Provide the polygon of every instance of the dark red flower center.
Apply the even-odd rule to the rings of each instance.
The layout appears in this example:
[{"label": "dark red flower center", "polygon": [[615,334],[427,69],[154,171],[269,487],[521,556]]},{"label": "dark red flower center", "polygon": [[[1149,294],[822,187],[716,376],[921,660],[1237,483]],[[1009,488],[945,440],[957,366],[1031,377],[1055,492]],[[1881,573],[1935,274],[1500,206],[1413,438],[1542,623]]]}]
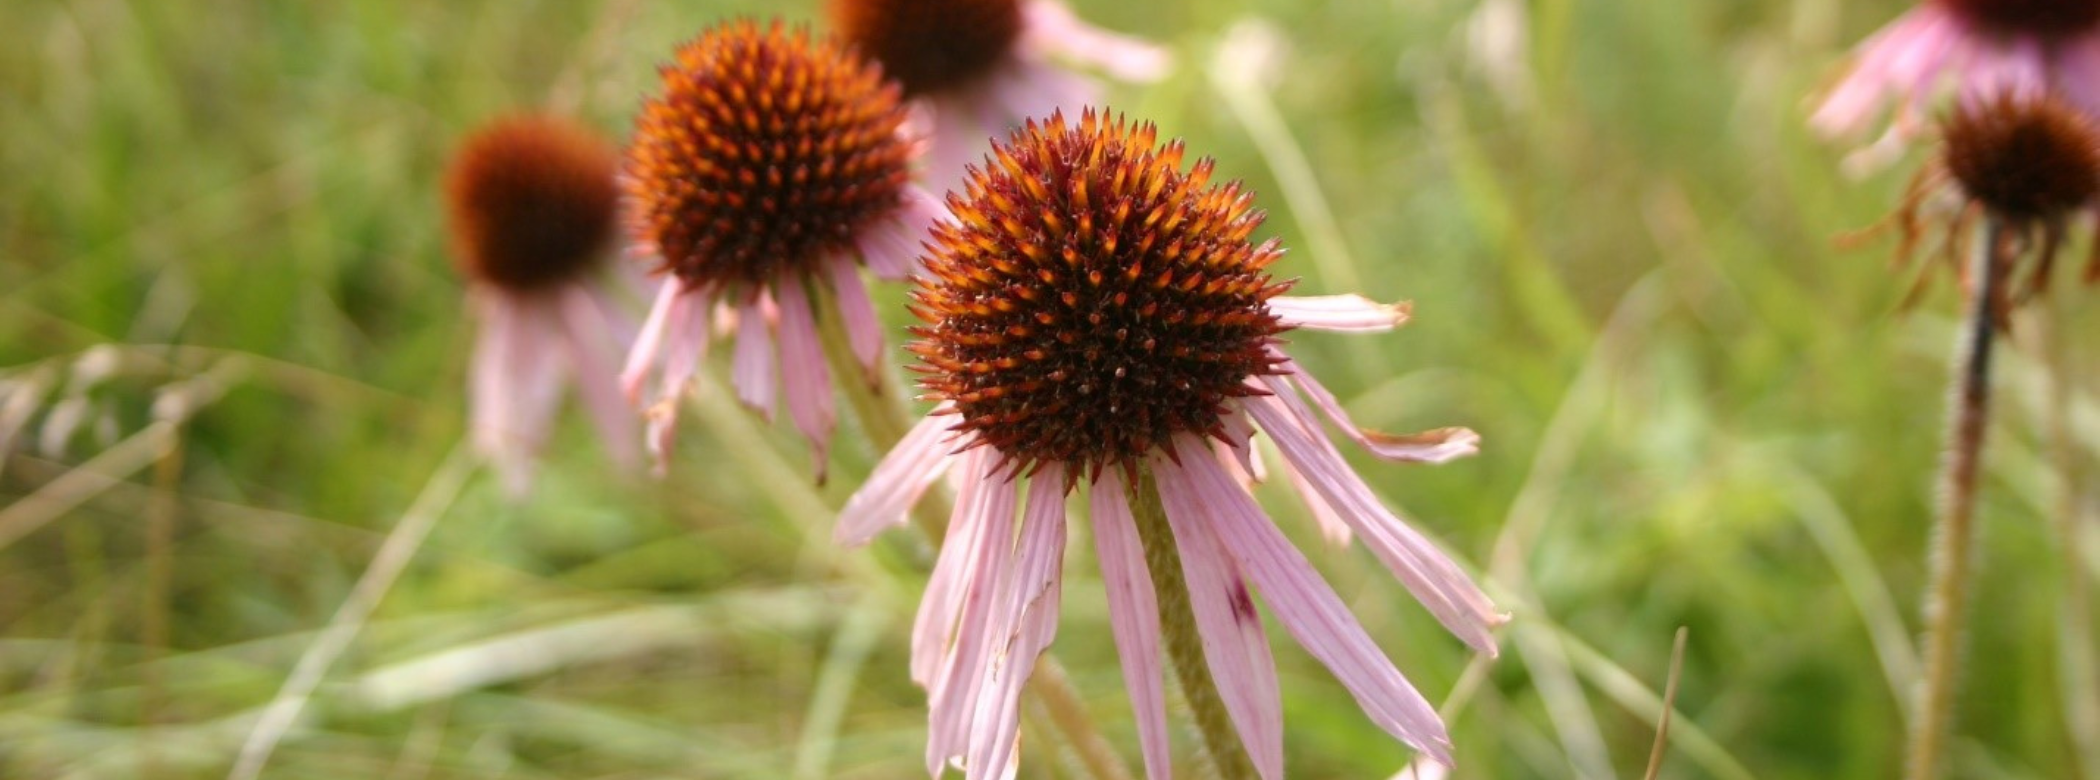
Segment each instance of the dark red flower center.
[{"label": "dark red flower center", "polygon": [[1941,0],[1957,14],[1973,24],[1999,34],[2022,34],[2050,38],[2066,37],[2090,31],[2100,26],[2100,0]]},{"label": "dark red flower center", "polygon": [[853,239],[872,222],[895,213],[907,183],[910,148],[897,134],[904,117],[896,87],[883,81],[878,68],[831,40],[813,40],[806,31],[738,21],[712,29],[678,50],[675,63],[660,69],[664,93],[644,103],[626,160],[633,232],[660,255],[665,267],[692,285],[742,288],[769,283],[783,274],[810,272],[822,258],[853,249]]},{"label": "dark red flower center", "polygon": [[464,276],[515,291],[533,291],[571,279],[598,262],[613,237],[617,202],[616,157],[610,147],[592,133],[570,123],[544,116],[518,116],[494,122],[465,140],[447,172],[445,187],[456,263]]},{"label": "dark red flower center", "polygon": [[1205,158],[1184,174],[1180,142],[1155,147],[1156,129],[1088,112],[1073,126],[1061,114],[1019,130],[966,178],[966,193],[948,198],[956,222],[936,225],[926,276],[915,293],[914,312],[925,321],[912,348],[922,359],[923,387],[957,407],[961,429],[999,450],[1016,469],[1051,460],[1084,469],[1129,464],[1181,432],[1222,436],[1228,399],[1251,395],[1246,378],[1276,371],[1267,345],[1284,329],[1265,302],[1288,287],[1264,270],[1282,254],[1275,241],[1253,244],[1249,237],[1265,218],[1237,182],[1211,186],[1212,162]]},{"label": "dark red flower center", "polygon": [[1019,0],[829,0],[828,8],[834,24],[844,37],[881,63],[887,75],[901,83],[908,97],[944,91],[980,78],[1008,53],[1020,36],[1024,22]]},{"label": "dark red flower center", "polygon": [[2091,203],[2100,188],[2100,137],[2096,137],[2094,126],[2082,113],[2051,98],[2003,97],[1957,108],[1944,124],[1944,164],[1966,194],[2002,217],[2021,222],[2051,218]]}]

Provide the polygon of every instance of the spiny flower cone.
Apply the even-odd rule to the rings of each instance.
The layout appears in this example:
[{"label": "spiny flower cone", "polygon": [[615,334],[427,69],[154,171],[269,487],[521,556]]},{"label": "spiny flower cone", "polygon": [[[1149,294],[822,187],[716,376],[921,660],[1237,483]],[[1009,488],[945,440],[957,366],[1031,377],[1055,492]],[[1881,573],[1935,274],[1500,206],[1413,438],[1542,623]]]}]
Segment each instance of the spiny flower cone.
[{"label": "spiny flower cone", "polygon": [[1056,631],[1068,493],[1086,484],[1115,633],[1150,778],[1170,773],[1163,686],[1157,660],[1162,624],[1131,509],[1153,484],[1186,576],[1187,598],[1229,717],[1264,778],[1281,776],[1283,735],[1275,671],[1249,586],[1260,592],[1292,637],[1339,676],[1371,719],[1399,738],[1448,764],[1449,742],[1442,722],[1248,493],[1248,475],[1264,473],[1249,439],[1259,431],[1283,454],[1283,467],[1332,538],[1359,537],[1445,625],[1481,652],[1495,651],[1491,627],[1504,618],[1448,556],[1379,503],[1324,432],[1315,405],[1350,438],[1389,461],[1442,462],[1474,453],[1478,437],[1461,428],[1400,437],[1359,429],[1329,392],[1284,353],[1277,335],[1294,328],[1377,333],[1404,322],[1407,309],[1350,295],[1291,299],[1266,271],[1279,248],[1252,238],[1263,218],[1237,184],[1212,184],[1208,160],[1183,171],[1180,144],[1157,145],[1155,129],[1090,111],[1073,123],[1058,114],[1017,131],[948,200],[956,222],[938,227],[915,298],[923,385],[941,403],[880,464],[842,513],[836,536],[842,543],[860,544],[903,518],[929,485],[951,470],[961,493],[914,628],[911,672],[929,694],[928,771],[958,762],[972,779],[1010,776],[1015,765],[1018,692]]},{"label": "spiny flower cone", "polygon": [[[789,415],[811,443],[820,475],[834,421],[833,393],[818,337],[818,317],[842,317],[858,360],[872,373],[881,349],[880,329],[857,267],[864,261],[879,277],[908,276],[915,242],[938,213],[938,203],[907,182],[911,147],[899,134],[905,117],[895,86],[883,80],[877,67],[836,42],[782,26],[739,21],[712,29],[678,49],[675,62],[661,69],[662,93],[644,104],[627,157],[626,191],[631,205],[631,231],[639,250],[655,259],[666,280],[623,377],[630,395],[639,397],[649,374],[661,364],[662,381],[651,409],[651,446],[661,463],[668,450],[680,395],[698,364],[713,326],[738,334],[732,379],[743,402],[770,417],[778,388],[785,392]],[[837,310],[818,310],[817,300],[836,300]],[[730,313],[711,324],[711,311],[718,307]]]}]

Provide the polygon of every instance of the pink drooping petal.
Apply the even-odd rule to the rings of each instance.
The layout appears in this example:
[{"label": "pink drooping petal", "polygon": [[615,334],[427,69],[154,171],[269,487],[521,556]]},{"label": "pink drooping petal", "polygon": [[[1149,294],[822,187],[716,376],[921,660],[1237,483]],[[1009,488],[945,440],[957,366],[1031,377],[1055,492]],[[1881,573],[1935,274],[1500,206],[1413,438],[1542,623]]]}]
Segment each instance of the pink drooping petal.
[{"label": "pink drooping petal", "polygon": [[556,330],[560,314],[550,300],[539,297],[520,297],[491,290],[477,296],[483,331],[473,363],[471,385],[474,433],[478,448],[495,463],[511,496],[521,496],[530,489],[533,463],[544,442],[559,401],[567,365],[563,361],[562,339]]},{"label": "pink drooping petal", "polygon": [[1493,657],[1497,651],[1491,628],[1507,619],[1449,557],[1381,504],[1343,459],[1330,440],[1306,429],[1300,416],[1275,397],[1245,398],[1242,405],[1275,443],[1282,456],[1352,529],[1439,621],[1470,646]]},{"label": "pink drooping petal", "polygon": [[977,699],[965,765],[971,778],[1011,778],[1015,775],[1021,692],[1041,652],[1048,647],[1055,634],[1061,567],[1066,539],[1064,467],[1050,462],[1029,479],[1029,491],[1016,544],[1014,568],[1000,587],[1000,603],[995,607],[990,635],[993,644],[987,680]]},{"label": "pink drooping petal", "polygon": [[647,422],[646,443],[654,461],[653,471],[659,478],[666,473],[675,433],[680,405],[693,377],[704,358],[710,341],[708,322],[709,300],[699,294],[687,293],[672,297],[668,306],[663,339],[663,369],[658,392],[645,411]]},{"label": "pink drooping petal", "polygon": [[770,317],[764,316],[759,301],[765,294],[760,294],[743,307],[736,318],[736,341],[733,348],[731,380],[739,400],[767,420],[772,420],[778,391],[776,385],[778,373],[775,363],[775,343],[770,331]]},{"label": "pink drooping petal", "polygon": [[952,421],[937,408],[935,412],[920,420],[877,465],[864,483],[848,500],[841,512],[834,530],[834,542],[846,546],[863,546],[884,530],[907,523],[909,511],[955,459],[948,443]]},{"label": "pink drooping petal", "polygon": [[[935,222],[945,218],[948,213],[943,202],[916,185],[907,185],[903,190],[901,202],[895,215],[863,232],[856,240],[863,260],[878,278],[893,281],[906,279],[918,272],[922,246]],[[952,138],[942,134],[959,132],[959,128],[948,125],[937,115],[928,119],[932,124],[930,145],[937,150],[947,147],[967,147],[971,142],[962,138]],[[962,162],[948,162],[954,172],[960,174]],[[927,110],[938,112],[940,103],[934,100],[935,107]],[[967,149],[955,149],[960,154]]]},{"label": "pink drooping petal", "polygon": [[1063,3],[1056,0],[1031,0],[1023,5],[1025,36],[1021,44],[1025,49],[1060,54],[1101,69],[1124,81],[1149,82],[1162,78],[1172,69],[1173,59],[1166,49],[1143,39],[1107,31],[1083,22]]},{"label": "pink drooping petal", "polygon": [[1234,488],[1229,477],[1194,438],[1183,436],[1174,443],[1178,458],[1155,473],[1171,519],[1178,510],[1189,517],[1188,526],[1212,532],[1272,607],[1272,612],[1305,649],[1333,672],[1371,719],[1390,734],[1447,764],[1451,763],[1449,735],[1434,708],[1390,662],[1326,582],[1247,494]]},{"label": "pink drooping petal", "polygon": [[838,305],[837,313],[847,334],[850,346],[857,360],[867,372],[862,379],[874,385],[883,344],[883,326],[876,314],[867,289],[861,278],[857,265],[846,259],[840,258],[827,263],[833,293]]},{"label": "pink drooping petal", "polygon": [[[1014,564],[1013,531],[1018,483],[993,477],[985,457],[978,454],[950,529],[966,523],[976,526],[966,532],[971,544],[953,580],[958,584],[954,623],[938,643],[945,647],[928,689],[929,726],[927,759],[929,771],[937,778],[943,765],[963,759],[970,743],[971,721],[993,649],[991,631],[999,584],[1010,576]],[[966,505],[973,510],[968,516],[961,512]],[[972,491],[983,494],[969,501]],[[966,533],[951,529],[951,536]],[[922,614],[930,606],[922,603]]]},{"label": "pink drooping petal", "polygon": [[1345,294],[1320,296],[1278,296],[1267,301],[1268,310],[1288,327],[1339,332],[1371,333],[1388,331],[1406,322],[1410,316],[1411,302],[1383,304],[1358,295]]},{"label": "pink drooping petal", "polygon": [[[1288,374],[1260,376],[1261,384],[1303,418],[1309,431],[1317,431],[1317,421],[1289,385],[1303,389],[1332,421],[1353,441],[1378,457],[1391,461],[1425,463],[1441,463],[1477,454],[1479,435],[1467,428],[1451,427],[1410,434],[1390,434],[1357,426],[1337,399],[1306,370],[1286,358],[1279,368]],[[1271,353],[1281,356],[1272,346]]]},{"label": "pink drooping petal", "polygon": [[622,387],[631,402],[642,403],[641,391],[651,368],[661,360],[663,347],[671,317],[683,292],[683,284],[673,275],[665,279],[628,354],[621,376]]},{"label": "pink drooping petal", "polygon": [[631,408],[622,396],[613,356],[621,354],[628,345],[620,341],[614,323],[615,314],[607,312],[600,296],[582,286],[571,286],[558,291],[562,326],[558,330],[564,338],[568,362],[575,370],[579,394],[596,425],[607,449],[617,464],[623,468],[633,468],[639,460],[641,447],[637,423]]},{"label": "pink drooping petal", "polygon": [[1935,74],[1946,58],[1952,35],[1958,35],[1959,22],[1934,4],[1926,4],[1897,19],[1858,47],[1859,55],[1844,78],[1831,91],[1808,121],[1812,127],[1828,137],[1837,138],[1858,134],[1878,115],[1889,98],[1929,87],[1928,74]]},{"label": "pink drooping petal", "polygon": [[1145,552],[1136,531],[1119,469],[1105,469],[1093,484],[1090,497],[1090,515],[1122,673],[1136,719],[1148,780],[1165,780],[1171,776],[1171,753],[1161,671],[1161,636],[1155,592],[1145,563]]},{"label": "pink drooping petal", "polygon": [[1283,762],[1280,692],[1274,663],[1260,617],[1232,559],[1219,545],[1202,514],[1186,503],[1189,486],[1178,477],[1167,454],[1155,450],[1149,458],[1182,563],[1190,600],[1208,666],[1222,700],[1255,767],[1265,780],[1280,780]]},{"label": "pink drooping petal", "polygon": [[1353,536],[1350,526],[1314,488],[1304,478],[1295,467],[1285,462],[1283,469],[1293,489],[1305,503],[1310,514],[1325,541],[1337,548],[1346,548]]},{"label": "pink drooping petal", "polygon": [[809,299],[800,280],[789,274],[779,281],[775,301],[779,308],[779,332],[780,362],[788,410],[797,428],[810,442],[818,482],[823,480],[828,458],[828,445],[835,423],[834,390],[822,349]]},{"label": "pink drooping petal", "polygon": [[[939,553],[915,617],[912,631],[910,672],[912,680],[930,691],[951,647],[950,636],[960,618],[961,602],[970,584],[980,543],[976,535],[984,524],[976,520],[985,512],[982,502],[992,495],[978,480],[961,485],[946,536],[938,542]],[[951,457],[959,462],[959,470],[975,473],[983,469],[984,448]],[[870,475],[870,487],[877,481],[877,476]]]}]

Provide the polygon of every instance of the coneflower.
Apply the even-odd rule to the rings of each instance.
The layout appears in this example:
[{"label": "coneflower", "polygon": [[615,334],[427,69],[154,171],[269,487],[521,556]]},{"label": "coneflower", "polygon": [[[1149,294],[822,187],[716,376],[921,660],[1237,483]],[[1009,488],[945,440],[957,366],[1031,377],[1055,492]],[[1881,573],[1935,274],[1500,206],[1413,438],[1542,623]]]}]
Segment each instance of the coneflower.
[{"label": "coneflower", "polygon": [[2051,275],[2051,260],[2062,242],[2066,222],[2078,215],[2092,218],[2096,196],[2100,196],[2100,138],[2087,116],[2044,95],[2014,94],[1963,101],[1944,124],[1944,152],[1928,176],[1948,180],[1963,205],[1951,229],[1957,244],[1967,235],[1966,224],[1980,219],[1984,229],[1968,272],[1968,315],[1957,349],[1957,365],[1950,381],[1948,425],[1940,479],[1940,507],[1934,534],[1931,578],[1926,596],[1927,628],[1923,648],[1924,677],[1916,704],[1907,775],[1912,780],[1938,778],[1954,707],[1975,544],[1974,521],[1981,461],[1988,424],[1991,359],[1995,332],[2004,328],[2013,302],[2013,276],[2023,256],[2035,255],[2028,290],[2039,290]]},{"label": "coneflower", "polygon": [[1926,0],[1861,45],[1845,76],[1819,105],[1810,123],[1829,136],[1849,136],[1867,129],[1889,104],[1895,105],[1894,120],[1884,136],[1861,162],[1870,164],[1891,157],[1906,141],[1928,131],[1936,98],[1947,85],[1967,99],[2004,94],[2030,97],[2044,91],[2057,91],[2080,110],[2100,115],[2100,0]]},{"label": "coneflower", "polygon": [[1148,775],[1160,779],[1170,772],[1158,654],[1164,644],[1210,747],[1230,776],[1280,776],[1282,729],[1276,675],[1248,585],[1261,592],[1283,627],[1336,674],[1380,727],[1443,762],[1450,761],[1446,731],[1435,711],[1382,654],[1335,594],[1236,481],[1236,472],[1254,472],[1251,434],[1268,434],[1317,513],[1346,524],[1445,625],[1481,652],[1495,651],[1491,629],[1502,617],[1452,560],[1377,501],[1325,434],[1316,407],[1355,441],[1388,460],[1438,462],[1474,453],[1477,437],[1463,428],[1399,437],[1357,429],[1333,396],[1282,351],[1280,335],[1294,328],[1365,332],[1388,330],[1405,319],[1405,310],[1351,295],[1292,299],[1266,269],[1282,253],[1276,242],[1251,239],[1264,218],[1237,183],[1213,185],[1209,159],[1183,171],[1181,144],[1156,145],[1156,129],[1088,111],[1073,125],[1059,113],[1016,132],[948,200],[956,221],[937,225],[914,298],[922,385],[939,404],[881,463],[842,513],[836,538],[857,545],[896,523],[943,472],[959,486],[958,502],[914,627],[911,670],[930,696],[929,771],[957,761],[972,778],[1012,776],[1019,691],[1056,630],[1068,494],[1085,484],[1123,671],[1136,710]]},{"label": "coneflower", "polygon": [[1059,56],[1099,68],[1123,80],[1150,81],[1164,74],[1170,61],[1165,51],[1152,44],[1087,25],[1058,0],[827,0],[830,19],[843,36],[879,62],[887,74],[901,85],[907,98],[921,101],[931,120],[927,181],[942,189],[961,177],[965,164],[983,154],[993,140],[1028,118],[1045,116],[1057,109],[1077,110],[1095,101],[1097,89],[1089,80],[1059,68],[1049,60]]},{"label": "coneflower", "polygon": [[819,329],[842,334],[866,377],[839,377],[840,381],[873,380],[882,348],[881,329],[859,272],[863,263],[879,277],[901,279],[910,273],[919,237],[940,212],[938,202],[908,182],[912,146],[899,134],[905,115],[895,86],[885,81],[877,67],[838,43],[779,25],[740,21],[713,28],[678,49],[675,62],[660,69],[663,92],[643,105],[625,163],[631,230],[639,251],[655,259],[665,280],[622,376],[629,395],[639,397],[649,373],[660,365],[661,384],[650,412],[650,447],[662,465],[674,427],[678,399],[702,357],[712,330],[736,332],[731,378],[743,402],[770,417],[778,394],[784,393],[789,417],[811,444],[820,475],[835,422],[833,382]]},{"label": "coneflower", "polygon": [[633,323],[611,297],[603,276],[618,272],[605,262],[616,234],[617,158],[612,148],[594,134],[570,122],[549,116],[527,115],[496,120],[466,139],[457,151],[444,181],[456,265],[469,284],[470,305],[482,325],[470,372],[471,427],[477,447],[497,464],[514,493],[529,485],[533,456],[543,443],[566,379],[572,375],[613,456],[629,461],[637,450],[636,428],[614,382],[615,356],[632,341]]}]

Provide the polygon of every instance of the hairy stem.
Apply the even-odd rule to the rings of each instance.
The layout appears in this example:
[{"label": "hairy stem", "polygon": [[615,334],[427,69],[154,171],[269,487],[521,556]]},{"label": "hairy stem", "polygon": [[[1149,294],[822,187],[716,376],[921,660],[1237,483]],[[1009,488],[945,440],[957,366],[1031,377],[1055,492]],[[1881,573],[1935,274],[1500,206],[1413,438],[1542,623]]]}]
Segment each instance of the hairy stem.
[{"label": "hairy stem", "polygon": [[1939,776],[1951,724],[1974,556],[1974,515],[1980,462],[1988,422],[1990,362],[1993,340],[1998,323],[2008,237],[1995,218],[1988,218],[1973,266],[1974,288],[1958,351],[1958,364],[1950,385],[1948,438],[1940,478],[1941,507],[1935,531],[1931,578],[1926,596],[1927,632],[1924,641],[1924,673],[1910,745],[1907,779],[1930,780]]},{"label": "hairy stem", "polygon": [[1254,780],[1256,772],[1225,707],[1206,660],[1175,542],[1152,475],[1146,470],[1132,493],[1132,511],[1158,604],[1162,634],[1168,659],[1198,728],[1203,749],[1221,780]]}]

